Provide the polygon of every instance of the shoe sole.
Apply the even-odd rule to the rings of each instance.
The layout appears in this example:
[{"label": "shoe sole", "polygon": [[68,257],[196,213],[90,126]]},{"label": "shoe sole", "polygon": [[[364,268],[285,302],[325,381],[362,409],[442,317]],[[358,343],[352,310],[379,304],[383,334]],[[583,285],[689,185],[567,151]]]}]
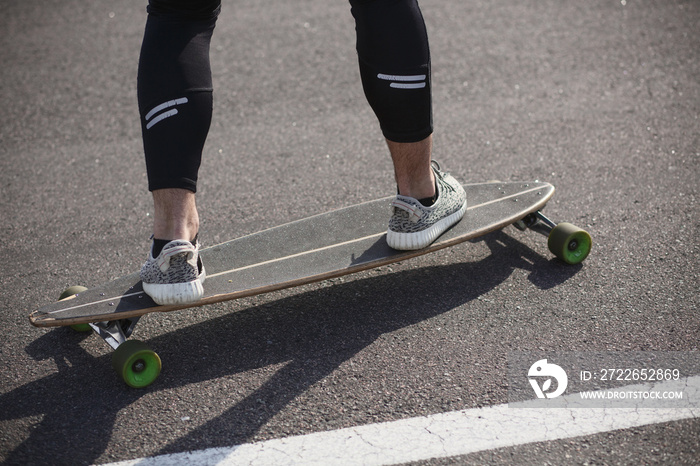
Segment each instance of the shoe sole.
[{"label": "shoe sole", "polygon": [[204,270],[199,278],[190,282],[170,284],[159,284],[143,283],[143,289],[145,293],[151,297],[156,304],[161,305],[173,305],[186,304],[198,301],[203,297],[204,293],[203,286],[206,276]]},{"label": "shoe sole", "polygon": [[391,248],[399,250],[414,250],[421,249],[430,245],[443,233],[453,225],[460,221],[466,212],[467,206],[466,202],[459,210],[437,222],[429,228],[418,232],[406,233],[395,232],[391,230],[387,230],[387,243]]}]

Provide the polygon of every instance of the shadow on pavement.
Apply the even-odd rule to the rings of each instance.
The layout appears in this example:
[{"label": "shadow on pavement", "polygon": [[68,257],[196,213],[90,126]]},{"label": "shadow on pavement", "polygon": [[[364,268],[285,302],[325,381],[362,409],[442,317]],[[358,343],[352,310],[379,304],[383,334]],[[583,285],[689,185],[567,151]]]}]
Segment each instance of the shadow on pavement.
[{"label": "shadow on pavement", "polygon": [[[493,253],[478,262],[464,262],[406,270],[324,287],[205,321],[147,341],[171,367],[151,386],[142,390],[128,389],[112,371],[108,354],[95,360],[77,345],[85,336],[64,327],[44,334],[25,349],[36,360],[55,359],[58,372],[0,396],[0,420],[41,416],[41,420],[20,445],[7,455],[7,464],[25,464],[50,457],[54,464],[87,464],[95,461],[106,451],[117,414],[144,395],[278,364],[282,367],[256,389],[224,413],[169,444],[159,446],[155,454],[175,453],[201,447],[201,439],[207,439],[206,447],[219,447],[246,442],[288,404],[311,386],[326,377],[382,335],[417,323],[465,305],[503,283],[516,268],[530,271],[530,279],[536,286],[546,289],[562,283],[575,274],[578,268],[549,261],[500,231],[482,238]],[[202,362],[202,351],[212,356],[207,364]],[[83,400],[94,400],[94,404],[86,406]]]}]

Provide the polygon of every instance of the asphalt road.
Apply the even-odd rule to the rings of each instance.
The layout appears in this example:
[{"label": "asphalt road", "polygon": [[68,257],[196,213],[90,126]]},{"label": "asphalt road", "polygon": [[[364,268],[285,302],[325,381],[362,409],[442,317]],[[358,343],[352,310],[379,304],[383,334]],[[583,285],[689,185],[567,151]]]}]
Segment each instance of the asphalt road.
[{"label": "asphalt road", "polygon": [[[165,364],[159,380],[146,390],[128,389],[111,370],[109,349],[100,339],[63,329],[43,330],[29,326],[28,312],[54,299],[68,284],[97,285],[139,269],[147,251],[152,208],[146,186],[135,93],[136,66],[145,17],[145,1],[22,0],[2,2],[0,21],[0,214],[2,218],[0,322],[6,333],[0,340],[0,460],[10,464],[90,464],[219,447],[507,403],[507,356],[514,351],[697,351],[700,332],[698,265],[698,191],[700,152],[700,1],[692,0],[584,0],[421,1],[432,46],[435,124],[435,157],[462,182],[542,179],[558,187],[546,211],[552,218],[584,226],[594,237],[594,251],[583,265],[569,268],[551,257],[542,236],[510,229],[441,252],[342,279],[190,311],[146,316],[134,335],[156,349]],[[204,246],[336,208],[393,193],[391,163],[376,123],[362,95],[354,48],[354,31],[347,1],[240,0],[226,3],[211,46],[215,86],[215,115],[202,166],[199,198]],[[469,463],[692,464],[700,459],[700,419],[696,418],[427,461],[431,464]]]}]

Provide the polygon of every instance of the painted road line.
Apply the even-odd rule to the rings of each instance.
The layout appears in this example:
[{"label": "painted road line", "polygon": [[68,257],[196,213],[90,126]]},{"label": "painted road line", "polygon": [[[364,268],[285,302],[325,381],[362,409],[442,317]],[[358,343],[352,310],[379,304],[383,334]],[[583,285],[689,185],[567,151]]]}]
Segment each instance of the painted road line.
[{"label": "painted road line", "polygon": [[[614,390],[626,390],[683,391],[683,398],[674,400],[674,408],[645,408],[642,400],[635,408],[527,408],[527,402],[518,403],[519,409],[505,404],[368,425],[239,445],[228,448],[218,448],[112,463],[112,466],[162,466],[179,464],[198,465],[289,465],[293,464],[316,465],[384,465],[463,455],[476,452],[531,443],[564,439],[659,423],[700,417],[700,375],[659,384],[618,387]],[[575,406],[581,406],[581,394],[576,393],[560,397]]]}]

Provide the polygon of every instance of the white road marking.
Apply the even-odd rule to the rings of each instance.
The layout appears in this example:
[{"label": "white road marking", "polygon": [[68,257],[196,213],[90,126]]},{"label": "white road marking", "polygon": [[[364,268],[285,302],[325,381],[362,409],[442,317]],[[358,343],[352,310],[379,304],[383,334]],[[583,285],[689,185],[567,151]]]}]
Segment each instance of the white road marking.
[{"label": "white road marking", "polygon": [[[112,466],[219,465],[290,465],[294,464],[315,465],[385,465],[462,455],[482,451],[531,443],[563,439],[671,421],[700,417],[700,375],[664,383],[615,388],[621,390],[652,389],[656,391],[683,391],[683,398],[667,402],[668,408],[646,408],[646,401],[641,401],[633,408],[515,408],[505,404],[374,424],[258,442],[225,448],[216,448],[112,463]],[[572,406],[581,405],[581,396],[576,392],[556,399],[567,401]]]}]

